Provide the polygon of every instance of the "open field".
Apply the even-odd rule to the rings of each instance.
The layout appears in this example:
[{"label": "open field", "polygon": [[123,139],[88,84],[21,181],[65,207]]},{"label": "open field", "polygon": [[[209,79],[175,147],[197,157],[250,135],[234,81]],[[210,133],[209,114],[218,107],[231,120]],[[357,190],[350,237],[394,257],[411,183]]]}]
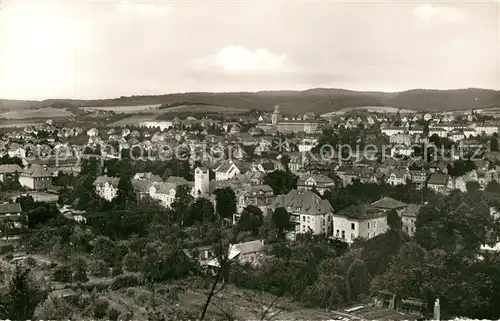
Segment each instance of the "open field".
[{"label": "open field", "polygon": [[[192,114],[195,118],[197,114],[209,113],[226,114],[234,114],[246,112],[248,110],[212,105],[182,105],[178,106],[160,109],[156,108],[152,109],[143,110],[143,112],[132,115],[110,124],[107,126],[125,126],[129,125],[138,126],[143,121],[151,121],[161,119],[168,119],[173,118],[177,115],[175,114],[186,113]],[[121,107],[125,109],[129,107]]]},{"label": "open field", "polygon": [[0,128],[15,128],[13,127],[23,128],[27,126],[34,126],[39,125],[44,123],[44,121],[40,120],[31,121],[27,119],[23,120],[4,120],[0,119]]},{"label": "open field", "polygon": [[96,110],[111,111],[112,111],[116,113],[130,113],[149,112],[154,111],[161,105],[157,104],[154,104],[156,105],[147,105],[125,106],[109,106],[87,107],[79,107],[82,109],[86,111]]},{"label": "open field", "polygon": [[322,113],[321,117],[328,117],[338,115],[342,115],[346,113],[358,110],[363,111],[369,112],[384,113],[397,113],[398,111],[402,114],[415,113],[415,111],[414,110],[404,109],[399,109],[394,107],[384,106],[360,106],[358,107],[354,107],[344,108],[340,110],[323,114]]},{"label": "open field", "polygon": [[11,110],[6,112],[0,113],[0,118],[7,119],[22,119],[43,118],[49,118],[70,117],[75,115],[66,109],[61,108],[45,107],[42,108],[34,108],[15,110]]},{"label": "open field", "polygon": [[156,115],[133,115],[135,116],[130,116],[122,119],[118,121],[108,124],[108,127],[121,126],[123,127],[128,125],[133,126],[139,126],[140,122],[145,121],[150,121],[155,120]]},{"label": "open field", "polygon": [[283,114],[298,114],[307,111],[323,114],[353,107],[366,106],[390,106],[394,108],[414,110],[421,112],[435,112],[500,107],[500,91],[473,88],[450,90],[417,89],[393,93],[358,91],[330,88],[316,88],[302,91],[273,91],[218,93],[197,92],[160,95],[123,97],[112,99],[90,100],[53,99],[36,102],[27,101],[0,100],[0,109],[24,108],[28,106],[49,106],[55,103],[67,103],[79,107],[111,107],[124,108],[124,106],[141,106],[165,104],[173,104],[181,102],[193,102],[218,106],[226,106],[237,109],[251,109],[271,111],[274,105],[280,104]]},{"label": "open field", "polygon": [[213,105],[182,105],[158,110],[158,112],[171,112],[173,113],[178,112],[207,113],[243,113],[249,110],[243,109],[235,108]]}]

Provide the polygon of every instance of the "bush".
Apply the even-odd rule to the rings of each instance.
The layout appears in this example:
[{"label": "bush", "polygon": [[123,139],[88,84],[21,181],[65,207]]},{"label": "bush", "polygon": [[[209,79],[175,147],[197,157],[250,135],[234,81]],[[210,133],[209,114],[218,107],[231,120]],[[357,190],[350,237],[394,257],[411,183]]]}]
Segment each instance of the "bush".
[{"label": "bush", "polygon": [[123,270],[122,270],[121,266],[117,266],[112,268],[112,277],[115,277],[119,275],[123,274]]},{"label": "bush", "polygon": [[5,244],[0,246],[0,253],[1,255],[10,253],[14,251],[14,246],[11,244]]},{"label": "bush", "polygon": [[72,273],[71,269],[67,266],[62,266],[60,267],[59,267],[55,270],[53,275],[54,281],[61,282],[69,282],[71,281]]},{"label": "bush", "polygon": [[106,264],[103,260],[93,260],[89,265],[89,273],[94,276],[99,277],[105,277],[109,276],[109,269]]},{"label": "bush", "polygon": [[28,267],[33,267],[37,266],[37,261],[32,257],[27,257],[25,261],[26,265],[30,266]]},{"label": "bush", "polygon": [[95,290],[98,292],[108,289],[108,285],[105,283],[85,283],[87,284],[82,284],[76,285],[72,287],[74,290],[78,290],[81,289],[91,292]]},{"label": "bush", "polygon": [[108,301],[105,299],[98,299],[95,304],[94,311],[94,317],[98,319],[101,319],[105,317],[106,315],[107,309],[109,305]]},{"label": "bush", "polygon": [[110,286],[111,289],[114,290],[120,289],[120,288],[137,286],[142,284],[142,280],[140,280],[137,276],[133,275],[123,275],[115,278]]},{"label": "bush", "polygon": [[108,319],[113,321],[118,320],[121,314],[121,312],[114,308],[110,308],[107,313]]},{"label": "bush", "polygon": [[5,258],[8,262],[9,261],[13,259],[14,257],[12,253],[10,253],[6,255]]},{"label": "bush", "polygon": [[127,271],[132,272],[136,272],[140,271],[143,262],[142,261],[140,257],[140,256],[135,253],[128,253],[124,258],[124,266]]}]

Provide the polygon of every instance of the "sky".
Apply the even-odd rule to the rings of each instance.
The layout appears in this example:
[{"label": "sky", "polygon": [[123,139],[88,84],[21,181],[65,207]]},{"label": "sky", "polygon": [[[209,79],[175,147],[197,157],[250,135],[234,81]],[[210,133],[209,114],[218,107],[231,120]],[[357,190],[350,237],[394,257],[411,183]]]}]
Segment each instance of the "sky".
[{"label": "sky", "polygon": [[319,87],[340,88],[358,90],[397,91],[418,88],[447,89],[476,87],[494,89],[500,89],[500,0],[478,2],[466,1],[413,2],[392,0],[355,2],[337,1],[207,1],[148,1],[92,0],[86,1],[0,0],[0,98],[19,99],[74,98],[85,99],[182,92],[221,92],[275,90],[299,90]]}]

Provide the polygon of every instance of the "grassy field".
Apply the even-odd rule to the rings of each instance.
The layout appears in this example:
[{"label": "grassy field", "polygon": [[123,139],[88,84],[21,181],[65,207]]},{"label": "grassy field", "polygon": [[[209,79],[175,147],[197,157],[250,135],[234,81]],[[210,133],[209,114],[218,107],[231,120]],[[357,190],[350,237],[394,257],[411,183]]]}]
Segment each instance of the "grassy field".
[{"label": "grassy field", "polygon": [[158,112],[169,112],[173,113],[177,112],[179,113],[183,112],[202,113],[242,113],[248,111],[247,109],[243,109],[227,107],[214,105],[182,105],[158,110]]},{"label": "grassy field", "polygon": [[157,105],[148,105],[126,106],[109,106],[87,107],[79,107],[82,109],[86,111],[96,110],[111,111],[112,111],[116,113],[130,113],[149,112],[154,111],[161,105],[155,104]]},{"label": "grassy field", "polygon": [[139,126],[140,122],[145,121],[150,121],[154,120],[156,116],[154,115],[133,115],[135,116],[130,116],[122,119],[118,121],[108,124],[108,127],[122,126],[123,127],[128,125],[133,126]]},{"label": "grassy field", "polygon": [[371,112],[384,113],[397,113],[398,111],[402,114],[414,113],[417,111],[406,109],[399,109],[394,107],[384,106],[386,107],[380,106],[361,106],[359,107],[354,107],[344,108],[340,110],[323,114],[322,113],[321,117],[327,117],[346,114],[346,113],[358,110],[361,111]]},{"label": "grassy field", "polygon": [[[144,111],[109,124],[108,126],[125,126],[129,125],[138,126],[143,121],[163,120],[168,119],[172,119],[177,116],[175,115],[188,113],[196,118],[196,115],[208,113],[219,114],[234,114],[246,112],[248,110],[212,105],[182,105],[178,106],[160,109],[159,108],[142,110]],[[129,107],[120,107],[123,108],[131,108]]]},{"label": "grassy field", "polygon": [[0,113],[0,118],[11,120],[27,119],[40,118],[45,118],[49,119],[51,118],[70,117],[75,115],[66,109],[59,108],[45,107],[42,108],[33,108],[25,109],[11,110],[6,112]]},{"label": "grassy field", "polygon": [[39,125],[44,123],[44,121],[40,120],[36,120],[34,121],[26,119],[24,120],[4,120],[0,118],[0,128],[11,128],[15,127],[22,128],[28,126],[34,126]]}]

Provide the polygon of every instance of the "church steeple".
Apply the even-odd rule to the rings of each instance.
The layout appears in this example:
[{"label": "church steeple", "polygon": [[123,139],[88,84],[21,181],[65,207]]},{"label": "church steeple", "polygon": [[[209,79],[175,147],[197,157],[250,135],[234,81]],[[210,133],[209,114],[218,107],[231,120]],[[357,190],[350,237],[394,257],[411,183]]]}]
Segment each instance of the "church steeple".
[{"label": "church steeple", "polygon": [[275,127],[277,125],[280,119],[280,116],[279,105],[276,105],[274,111],[272,115],[272,123]]}]

